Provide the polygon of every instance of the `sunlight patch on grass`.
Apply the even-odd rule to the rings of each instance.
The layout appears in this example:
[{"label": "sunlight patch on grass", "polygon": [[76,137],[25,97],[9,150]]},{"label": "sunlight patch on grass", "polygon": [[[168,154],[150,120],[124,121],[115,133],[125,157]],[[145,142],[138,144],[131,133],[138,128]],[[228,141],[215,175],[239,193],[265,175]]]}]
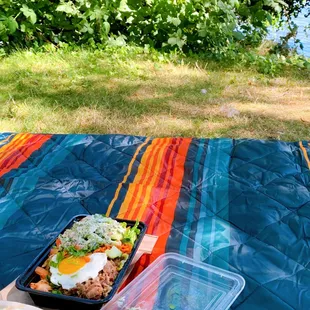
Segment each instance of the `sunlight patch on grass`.
[{"label": "sunlight patch on grass", "polygon": [[157,115],[154,117],[144,117],[137,125],[138,132],[142,133],[146,132],[150,135],[161,136],[165,136],[169,133],[168,135],[183,135],[188,132],[195,132],[195,127],[192,119],[188,118],[180,118],[174,117],[170,115]]},{"label": "sunlight patch on grass", "polygon": [[275,122],[278,120],[295,120],[302,121],[310,123],[310,104],[294,104],[290,105],[282,104],[274,104],[271,109],[270,104],[262,103],[257,103],[253,104],[234,104],[241,112],[250,112],[259,116],[265,116],[269,117],[274,118]]},{"label": "sunlight patch on grass", "polygon": [[237,98],[239,97],[240,101],[246,102],[262,102],[268,104],[280,104],[284,106],[289,105],[303,104],[305,105],[309,104],[310,87],[304,87],[292,85],[287,87],[272,87],[274,86],[266,87],[260,87],[252,86],[247,88],[243,87],[233,91],[230,93],[230,97]]}]

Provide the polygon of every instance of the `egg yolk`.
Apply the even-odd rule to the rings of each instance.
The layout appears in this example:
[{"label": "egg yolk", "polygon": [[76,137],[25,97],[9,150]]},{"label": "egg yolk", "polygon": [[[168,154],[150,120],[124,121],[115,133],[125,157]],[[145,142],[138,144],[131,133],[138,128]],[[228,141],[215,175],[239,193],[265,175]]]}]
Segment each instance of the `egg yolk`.
[{"label": "egg yolk", "polygon": [[71,274],[76,272],[83,267],[86,263],[90,261],[90,258],[86,256],[82,257],[69,257],[62,260],[59,264],[58,269],[60,273],[65,274]]}]

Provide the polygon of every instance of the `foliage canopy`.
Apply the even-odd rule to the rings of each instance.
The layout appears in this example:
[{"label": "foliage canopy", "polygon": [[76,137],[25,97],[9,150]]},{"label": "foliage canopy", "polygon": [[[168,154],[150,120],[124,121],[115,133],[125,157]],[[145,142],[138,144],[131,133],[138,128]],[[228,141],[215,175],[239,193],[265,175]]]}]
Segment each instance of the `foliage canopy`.
[{"label": "foliage canopy", "polygon": [[57,45],[63,43],[97,46],[101,44],[122,45],[126,42],[132,42],[141,46],[145,45],[159,49],[168,50],[177,48],[187,52],[209,52],[219,54],[223,53],[237,45],[255,45],[260,43],[267,30],[268,26],[274,23],[285,12],[292,14],[302,8],[304,0],[140,0],[42,0],[38,1],[30,0],[0,0],[0,43],[4,49],[9,50],[16,47],[33,47],[40,46],[47,42]]}]

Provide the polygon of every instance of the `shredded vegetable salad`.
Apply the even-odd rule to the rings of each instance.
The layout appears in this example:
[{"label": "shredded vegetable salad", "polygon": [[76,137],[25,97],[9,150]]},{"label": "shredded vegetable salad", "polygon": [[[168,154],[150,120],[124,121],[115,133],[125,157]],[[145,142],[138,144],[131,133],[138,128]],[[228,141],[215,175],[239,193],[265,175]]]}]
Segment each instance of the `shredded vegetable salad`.
[{"label": "shredded vegetable salad", "polygon": [[86,251],[90,251],[94,250],[103,244],[114,245],[120,245],[126,231],[126,223],[120,223],[117,221],[107,217],[98,214],[94,214],[96,215],[86,217],[82,220],[74,224],[71,229],[67,229],[63,234],[59,236],[61,243],[61,249],[66,250],[70,249],[70,247],[75,247],[81,250]]}]

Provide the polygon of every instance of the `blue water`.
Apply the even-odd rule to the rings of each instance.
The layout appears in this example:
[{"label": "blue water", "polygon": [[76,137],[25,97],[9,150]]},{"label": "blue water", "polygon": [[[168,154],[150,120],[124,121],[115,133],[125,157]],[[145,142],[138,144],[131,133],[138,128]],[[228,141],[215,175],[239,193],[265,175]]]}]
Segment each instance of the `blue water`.
[{"label": "blue water", "polygon": [[[306,31],[308,32],[308,37],[305,31],[305,27],[309,26],[310,22],[310,16],[306,17],[304,16],[307,10],[303,11],[298,17],[294,19],[294,21],[298,26],[299,27],[297,37],[302,42],[304,47],[303,50],[299,49],[298,50],[299,53],[307,57],[310,57],[310,30]],[[271,29],[268,38],[279,42],[279,38],[287,34],[287,30],[285,28],[280,30]],[[293,46],[294,43],[293,39],[289,41],[290,46]]]}]

